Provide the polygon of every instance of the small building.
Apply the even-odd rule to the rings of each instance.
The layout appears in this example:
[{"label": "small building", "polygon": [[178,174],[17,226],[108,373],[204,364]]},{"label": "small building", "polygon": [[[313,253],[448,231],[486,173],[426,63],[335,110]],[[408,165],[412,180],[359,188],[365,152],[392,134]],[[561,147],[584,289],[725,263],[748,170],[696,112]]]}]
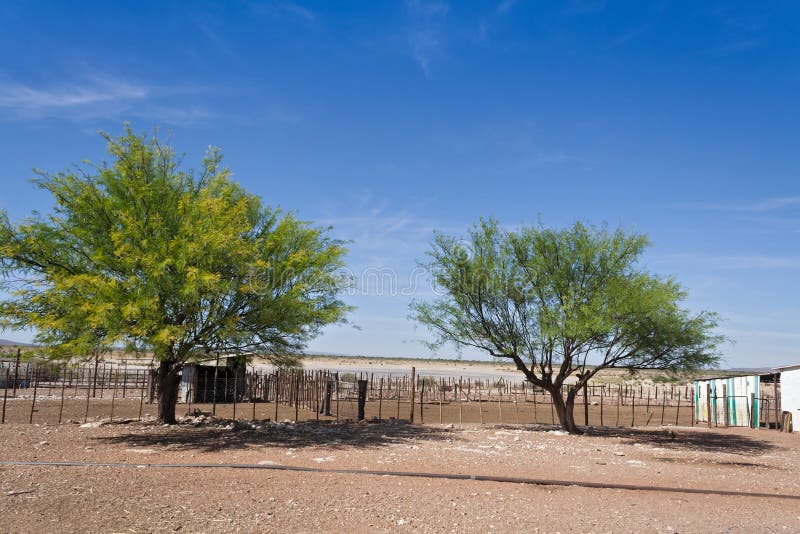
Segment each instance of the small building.
[{"label": "small building", "polygon": [[186,364],[182,370],[179,394],[179,402],[190,403],[233,402],[234,396],[238,402],[246,395],[246,366],[243,359],[239,355],[221,358],[218,366],[216,361],[192,363]]},{"label": "small building", "polygon": [[711,423],[720,426],[751,426],[755,428],[759,427],[761,423],[761,405],[762,381],[771,375],[740,375],[700,379],[694,381],[694,391],[695,421],[708,423],[711,418]]},{"label": "small building", "polygon": [[781,409],[783,416],[783,423],[782,428],[787,431],[791,429],[795,432],[800,432],[800,364],[787,366],[777,367],[772,370],[780,374],[781,388]]}]

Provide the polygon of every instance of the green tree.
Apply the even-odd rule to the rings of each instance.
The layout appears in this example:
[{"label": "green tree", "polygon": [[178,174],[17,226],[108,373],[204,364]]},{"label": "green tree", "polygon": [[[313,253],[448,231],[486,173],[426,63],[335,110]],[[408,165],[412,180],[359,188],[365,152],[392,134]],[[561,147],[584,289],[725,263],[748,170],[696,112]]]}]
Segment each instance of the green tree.
[{"label": "green tree", "polygon": [[266,206],[231,180],[216,149],[209,150],[198,173],[182,171],[173,150],[147,135],[135,135],[127,125],[125,134],[117,138],[104,134],[111,163],[84,166],[58,174],[37,173],[36,185],[52,194],[56,206],[49,216],[34,215],[18,224],[12,224],[5,213],[0,213],[0,288],[12,295],[0,304],[0,315],[6,327],[36,329],[39,341],[50,345],[52,358],[91,354],[118,345],[133,350],[152,351],[158,364],[159,420],[173,424],[181,366],[212,351],[234,354],[266,353],[280,364],[290,360],[326,324],[343,321],[348,308],[338,297],[348,282],[343,269],[344,244],[329,237],[327,231]]},{"label": "green tree", "polygon": [[[576,394],[599,371],[607,367],[692,369],[717,362],[716,348],[723,338],[712,333],[718,321],[713,313],[693,314],[679,306],[687,294],[674,279],[657,277],[636,266],[648,242],[646,236],[590,227],[579,223],[563,231],[528,226],[506,232],[494,220],[483,221],[472,227],[465,239],[437,234],[431,248],[427,267],[442,296],[429,302],[412,303],[412,315],[435,334],[435,347],[447,343],[484,350],[494,357],[512,360],[528,381],[551,394],[561,426],[570,433],[580,433],[573,416]],[[565,398],[562,388],[573,374],[578,380],[568,384]]]}]

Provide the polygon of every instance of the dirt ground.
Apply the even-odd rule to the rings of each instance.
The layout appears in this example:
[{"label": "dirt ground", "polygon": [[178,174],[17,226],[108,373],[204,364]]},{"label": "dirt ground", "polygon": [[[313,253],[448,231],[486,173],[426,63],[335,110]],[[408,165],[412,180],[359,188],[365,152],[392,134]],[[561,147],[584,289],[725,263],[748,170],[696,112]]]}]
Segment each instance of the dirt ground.
[{"label": "dirt ground", "polygon": [[[7,532],[197,532],[306,531],[512,532],[800,532],[800,436],[764,430],[684,428],[591,429],[586,436],[568,436],[550,426],[411,425],[391,422],[356,424],[316,423],[234,422],[200,417],[171,428],[145,422],[38,424],[10,423],[0,426],[3,447],[0,453],[0,530]],[[372,474],[363,471],[415,472],[563,480],[565,486]],[[13,465],[7,462],[74,462],[126,464],[66,466]],[[163,466],[163,464],[248,464],[252,467],[227,468]],[[663,488],[656,491],[619,489],[615,483]],[[569,482],[594,482],[606,487],[574,487]],[[281,471],[282,466],[311,468],[315,471]],[[668,488],[703,489],[705,493],[685,493]]]}]

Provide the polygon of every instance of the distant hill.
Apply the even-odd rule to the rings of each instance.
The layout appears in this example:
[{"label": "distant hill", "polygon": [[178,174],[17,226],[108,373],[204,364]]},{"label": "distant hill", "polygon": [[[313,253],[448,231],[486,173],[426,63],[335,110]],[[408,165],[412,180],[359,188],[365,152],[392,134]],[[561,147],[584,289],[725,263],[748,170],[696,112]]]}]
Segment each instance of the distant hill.
[{"label": "distant hill", "polygon": [[0,339],[0,346],[7,346],[28,347],[33,347],[34,345],[27,343],[23,343],[9,340],[5,339]]}]

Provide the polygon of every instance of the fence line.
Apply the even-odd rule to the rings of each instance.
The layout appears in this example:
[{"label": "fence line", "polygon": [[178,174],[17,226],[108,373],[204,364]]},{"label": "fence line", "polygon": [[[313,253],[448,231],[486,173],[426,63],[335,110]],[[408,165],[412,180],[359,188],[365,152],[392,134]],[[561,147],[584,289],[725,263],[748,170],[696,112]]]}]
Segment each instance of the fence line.
[{"label": "fence line", "polygon": [[[343,373],[333,371],[197,365],[185,367],[179,396],[186,413],[200,411],[237,419],[344,420],[401,418],[404,414],[413,414],[415,421],[422,423],[469,423],[558,424],[551,394],[520,379],[428,376],[403,374]],[[127,363],[97,362],[71,366],[61,363],[0,360],[0,379],[3,395],[2,424],[8,419],[19,422],[61,422],[66,419],[87,421],[97,417],[142,419],[146,406],[155,401],[157,394],[154,368]],[[696,425],[694,387],[672,385],[588,384],[576,396],[574,416],[578,425],[611,426]],[[779,400],[766,395],[757,399],[760,426],[779,427],[779,422],[770,419]],[[727,411],[719,415],[716,409],[708,417],[711,426],[727,426],[730,422]],[[713,397],[714,404],[726,405],[733,396]]]}]

